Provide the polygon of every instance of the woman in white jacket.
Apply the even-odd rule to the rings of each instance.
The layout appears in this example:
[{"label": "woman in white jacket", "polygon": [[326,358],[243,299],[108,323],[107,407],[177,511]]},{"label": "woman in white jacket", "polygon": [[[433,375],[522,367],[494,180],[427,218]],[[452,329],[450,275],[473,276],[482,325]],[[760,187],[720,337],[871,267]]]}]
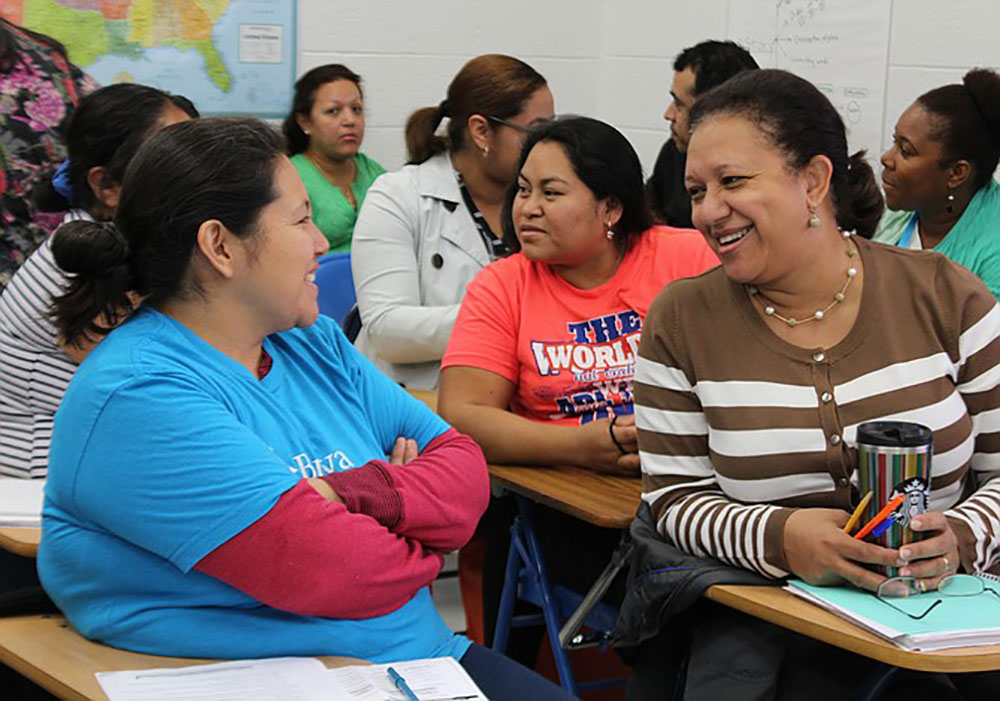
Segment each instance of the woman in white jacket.
[{"label": "woman in white jacket", "polygon": [[[526,63],[509,56],[493,54],[476,57],[465,64],[449,85],[446,99],[437,106],[421,108],[411,115],[405,128],[409,163],[399,171],[381,176],[369,190],[356,223],[352,248],[352,268],[363,327],[356,345],[394,379],[412,389],[431,389],[437,386],[440,365],[467,283],[487,264],[507,253],[500,236],[500,212],[506,191],[516,177],[516,162],[525,136],[533,127],[554,117],[553,98],[544,78]],[[449,119],[445,137],[435,133],[444,118]]]}]

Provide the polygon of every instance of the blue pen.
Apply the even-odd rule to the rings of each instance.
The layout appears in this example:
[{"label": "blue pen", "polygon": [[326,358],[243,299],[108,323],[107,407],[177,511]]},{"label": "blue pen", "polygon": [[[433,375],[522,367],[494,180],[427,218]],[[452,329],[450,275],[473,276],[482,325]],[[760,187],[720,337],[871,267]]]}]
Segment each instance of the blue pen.
[{"label": "blue pen", "polygon": [[419,701],[418,697],[417,697],[407,684],[404,678],[392,667],[388,667],[387,672],[390,678],[398,690],[405,695],[408,701]]},{"label": "blue pen", "polygon": [[881,537],[891,526],[895,524],[895,520],[891,517],[888,517],[871,531],[870,536],[876,538]]}]

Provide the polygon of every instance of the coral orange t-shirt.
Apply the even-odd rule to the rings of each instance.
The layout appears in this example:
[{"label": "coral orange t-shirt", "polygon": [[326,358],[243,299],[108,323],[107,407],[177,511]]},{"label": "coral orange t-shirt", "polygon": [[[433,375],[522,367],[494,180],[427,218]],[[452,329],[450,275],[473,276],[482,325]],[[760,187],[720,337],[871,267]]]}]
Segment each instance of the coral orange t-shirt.
[{"label": "coral orange t-shirt", "polygon": [[557,275],[548,264],[533,262],[520,253],[489,265],[468,285],[441,368],[456,366],[474,367],[495,372],[515,384],[510,410],[533,420],[573,425],[632,412],[632,381],[640,331],[650,304],[663,287],[677,278],[695,276],[719,263],[699,232],[656,226],[645,233],[625,257],[612,279],[590,290],[577,289]]}]

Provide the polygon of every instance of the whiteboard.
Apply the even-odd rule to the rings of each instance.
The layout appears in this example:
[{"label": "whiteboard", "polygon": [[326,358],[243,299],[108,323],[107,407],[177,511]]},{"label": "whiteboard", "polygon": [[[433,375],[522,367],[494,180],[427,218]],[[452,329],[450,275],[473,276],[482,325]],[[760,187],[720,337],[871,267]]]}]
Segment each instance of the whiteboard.
[{"label": "whiteboard", "polygon": [[850,153],[862,148],[867,149],[870,162],[875,166],[881,153],[890,24],[891,0],[742,0],[728,4],[728,37],[748,49],[761,67],[787,70],[809,80],[825,94],[840,114],[847,129]]}]

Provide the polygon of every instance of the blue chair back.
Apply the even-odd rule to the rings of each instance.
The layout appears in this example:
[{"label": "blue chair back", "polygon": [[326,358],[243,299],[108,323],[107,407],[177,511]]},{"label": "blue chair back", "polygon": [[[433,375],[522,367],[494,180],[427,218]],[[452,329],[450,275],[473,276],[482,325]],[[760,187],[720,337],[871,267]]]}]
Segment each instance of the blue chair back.
[{"label": "blue chair back", "polygon": [[315,281],[319,289],[318,296],[318,305],[321,313],[331,317],[340,325],[348,312],[356,304],[356,296],[351,269],[350,253],[333,253],[326,255],[319,259],[319,267],[317,271]]}]

